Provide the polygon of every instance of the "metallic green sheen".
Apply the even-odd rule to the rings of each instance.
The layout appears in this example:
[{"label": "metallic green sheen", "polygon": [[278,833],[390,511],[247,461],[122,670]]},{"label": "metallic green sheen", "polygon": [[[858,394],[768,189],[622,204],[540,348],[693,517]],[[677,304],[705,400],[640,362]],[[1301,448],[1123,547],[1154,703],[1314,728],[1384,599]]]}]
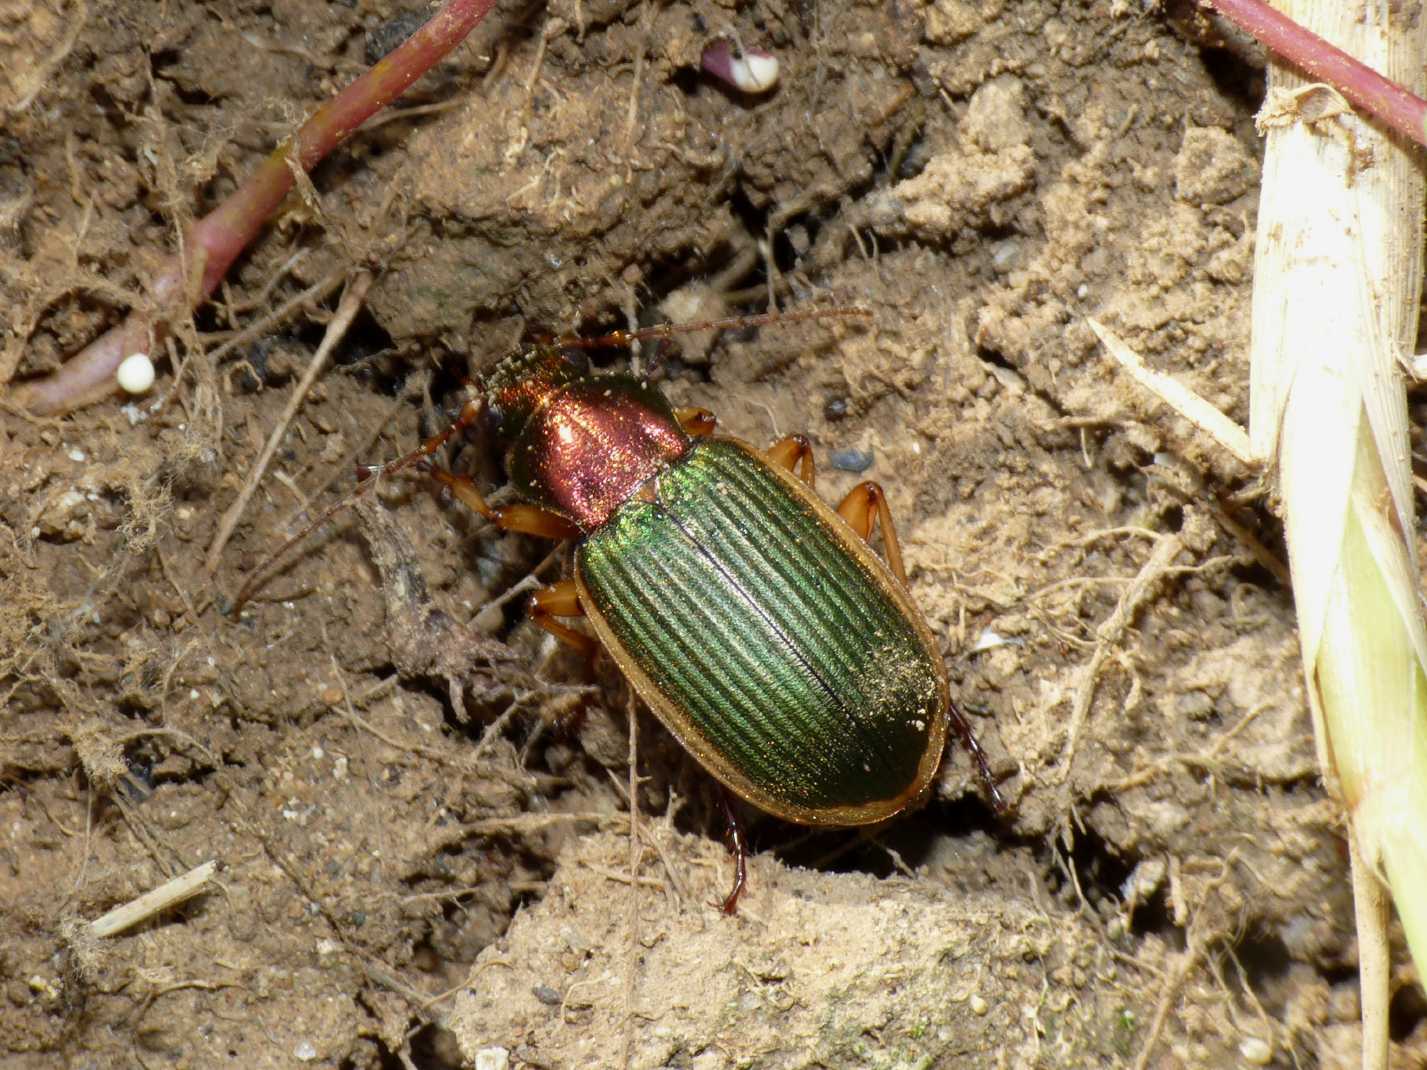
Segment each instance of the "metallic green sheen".
[{"label": "metallic green sheen", "polygon": [[729,761],[760,792],[783,804],[813,809],[861,805],[902,795],[916,777],[940,703],[936,670],[912,623],[860,562],[827,530],[826,521],[788,490],[766,464],[726,440],[702,440],[658,479],[656,502],[630,500],[577,550],[576,569],[627,654],[647,673],[688,724],[670,726],[697,754],[700,742]]}]

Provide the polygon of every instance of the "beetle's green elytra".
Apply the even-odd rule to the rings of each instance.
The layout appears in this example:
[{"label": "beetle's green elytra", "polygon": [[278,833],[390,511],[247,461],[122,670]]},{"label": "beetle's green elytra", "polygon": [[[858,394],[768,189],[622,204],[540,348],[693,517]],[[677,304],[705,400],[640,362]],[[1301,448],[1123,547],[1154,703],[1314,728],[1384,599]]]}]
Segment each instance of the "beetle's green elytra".
[{"label": "beetle's green elytra", "polygon": [[690,752],[733,791],[766,811],[803,824],[852,825],[885,820],[922,793],[935,773],[945,741],[950,703],[945,673],[934,641],[901,585],[862,540],[808,486],[743,442],[721,437],[700,441],[658,477],[652,501],[630,500],[578,548],[574,565],[580,600],[599,639],[645,701]]}]

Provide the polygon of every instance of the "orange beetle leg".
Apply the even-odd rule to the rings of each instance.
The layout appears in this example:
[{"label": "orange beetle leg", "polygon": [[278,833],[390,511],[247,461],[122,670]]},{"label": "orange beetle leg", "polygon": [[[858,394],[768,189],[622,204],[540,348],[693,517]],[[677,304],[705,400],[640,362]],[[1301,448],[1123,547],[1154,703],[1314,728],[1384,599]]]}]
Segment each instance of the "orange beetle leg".
[{"label": "orange beetle leg", "polygon": [[881,526],[887,561],[892,572],[905,587],[907,582],[901,551],[891,513],[884,491],[877,482],[867,481],[855,486],[838,507],[837,512],[863,540],[869,540],[875,521]]},{"label": "orange beetle leg", "polygon": [[800,434],[792,434],[784,437],[764,452],[765,459],[770,463],[792,471],[796,468],[802,480],[811,487],[815,485],[815,466],[812,447],[807,438]]}]

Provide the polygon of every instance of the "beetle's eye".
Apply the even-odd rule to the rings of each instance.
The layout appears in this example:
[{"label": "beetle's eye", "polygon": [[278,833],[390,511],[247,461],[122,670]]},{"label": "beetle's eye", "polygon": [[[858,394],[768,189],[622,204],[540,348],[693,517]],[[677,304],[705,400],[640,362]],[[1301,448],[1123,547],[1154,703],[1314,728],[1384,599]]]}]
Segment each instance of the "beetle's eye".
[{"label": "beetle's eye", "polygon": [[582,350],[570,348],[564,348],[558,351],[562,362],[581,377],[588,375],[590,371],[590,364],[587,354]]}]

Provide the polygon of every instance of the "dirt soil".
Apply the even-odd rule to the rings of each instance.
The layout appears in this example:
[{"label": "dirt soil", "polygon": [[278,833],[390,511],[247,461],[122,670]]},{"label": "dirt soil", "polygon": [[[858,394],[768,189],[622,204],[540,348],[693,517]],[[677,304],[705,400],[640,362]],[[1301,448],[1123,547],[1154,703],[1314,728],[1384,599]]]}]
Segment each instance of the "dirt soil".
[{"label": "dirt soil", "polygon": [[[169,347],[154,394],[47,420],[0,412],[0,819],[0,1066],[39,1067],[1188,1067],[1357,1065],[1356,949],[1341,818],[1319,781],[1270,488],[1126,383],[1091,336],[1090,315],[1243,424],[1263,60],[1144,5],[948,0],[871,3],[557,0],[504,4],[402,104],[428,106],[365,131],[327,162]],[[497,533],[417,480],[397,481],[304,541],[236,620],[223,612],[244,580],[352,480],[354,463],[394,457],[442,425],[459,382],[533,337],[768,308],[861,305],[870,322],[808,321],[679,340],[656,361],[671,398],[717,411],[724,430],[760,443],[803,430],[818,448],[820,491],[834,502],[865,477],[887,487],[920,603],[1011,807],[994,813],[963,752],[951,751],[927,806],[874,831],[807,831],[744,810],[755,854],[738,916],[716,910],[730,877],[717,793],[647,711],[637,711],[638,818],[628,816],[631,697],[606,659],[589,666],[523,620],[523,592],[565,568],[569,550]],[[0,0],[0,383],[41,375],[123,315],[188,219],[215,205],[298,120],[416,25],[416,0]],[[376,277],[353,329],[291,423],[273,464],[210,566],[215,537],[324,333],[341,280],[364,266]],[[89,921],[210,858],[223,867],[207,892],[127,933],[96,939]],[[699,72],[701,48],[722,32],[775,52],[783,74],[774,93],[745,97]],[[1403,957],[1392,1022],[1397,1065],[1427,1061],[1427,1010]],[[500,466],[469,445],[452,462],[494,488]],[[322,282],[319,295],[274,324],[267,314]]]}]

